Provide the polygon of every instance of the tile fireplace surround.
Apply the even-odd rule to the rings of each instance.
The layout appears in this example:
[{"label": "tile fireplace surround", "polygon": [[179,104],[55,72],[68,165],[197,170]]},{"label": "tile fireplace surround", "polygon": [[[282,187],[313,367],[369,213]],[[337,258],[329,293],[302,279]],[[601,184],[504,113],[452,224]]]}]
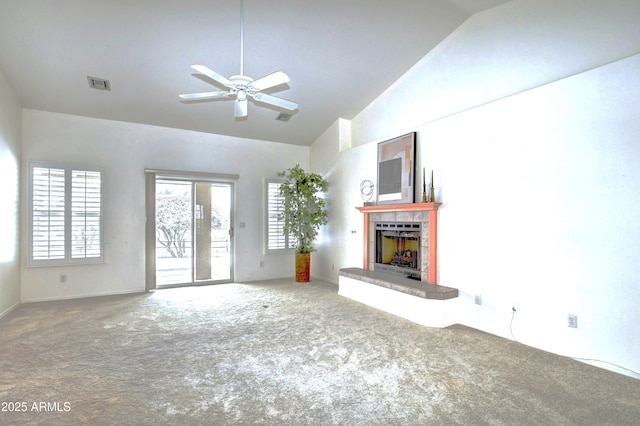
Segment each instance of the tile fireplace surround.
[{"label": "tile fireplace surround", "polygon": [[[364,251],[363,268],[344,268],[339,271],[339,294],[365,304],[423,325],[434,327],[445,327],[454,323],[454,310],[458,295],[458,289],[437,285],[437,210],[441,203],[414,203],[412,204],[397,204],[357,207],[363,215],[364,231]],[[375,222],[418,222],[422,223],[421,248],[421,281],[405,278],[400,275],[382,271],[374,271],[375,253]]]},{"label": "tile fireplace surround", "polygon": [[436,272],[437,224],[437,210],[441,203],[415,203],[413,204],[398,204],[358,207],[357,209],[363,214],[364,232],[364,255],[363,268],[373,271],[375,259],[375,234],[374,223],[379,222],[417,222],[422,224],[421,247],[421,281],[436,285],[437,276]]}]

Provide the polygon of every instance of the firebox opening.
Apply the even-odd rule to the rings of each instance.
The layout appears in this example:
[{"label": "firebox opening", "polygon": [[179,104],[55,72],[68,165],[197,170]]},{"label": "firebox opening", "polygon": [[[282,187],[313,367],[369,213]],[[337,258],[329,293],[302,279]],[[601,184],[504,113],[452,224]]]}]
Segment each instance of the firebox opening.
[{"label": "firebox opening", "polygon": [[417,222],[375,222],[375,233],[376,237],[375,242],[375,269],[401,274],[414,279],[421,280],[421,262],[420,258],[421,252],[421,223]]}]

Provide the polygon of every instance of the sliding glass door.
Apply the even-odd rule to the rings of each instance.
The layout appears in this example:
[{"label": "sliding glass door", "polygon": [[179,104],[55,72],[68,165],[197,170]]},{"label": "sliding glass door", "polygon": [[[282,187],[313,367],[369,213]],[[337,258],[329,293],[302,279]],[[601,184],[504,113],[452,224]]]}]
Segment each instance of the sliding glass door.
[{"label": "sliding glass door", "polygon": [[212,281],[221,282],[231,282],[231,243],[232,239],[231,214],[231,203],[232,199],[231,184],[225,183],[202,183],[195,183],[195,230],[194,234],[195,244],[195,282],[202,282]]},{"label": "sliding glass door", "polygon": [[155,270],[157,287],[179,286],[227,282],[233,281],[232,231],[233,184],[226,182],[204,181],[188,179],[157,178],[155,184],[155,207],[156,249]]}]

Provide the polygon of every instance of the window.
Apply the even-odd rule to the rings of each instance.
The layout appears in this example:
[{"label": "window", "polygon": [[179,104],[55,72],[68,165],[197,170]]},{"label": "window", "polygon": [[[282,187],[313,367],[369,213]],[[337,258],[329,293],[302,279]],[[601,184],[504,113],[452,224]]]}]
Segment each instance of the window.
[{"label": "window", "polygon": [[288,236],[284,235],[283,231],[284,221],[278,219],[278,215],[283,209],[283,200],[279,193],[279,188],[283,180],[267,179],[266,197],[267,201],[266,212],[267,210],[266,241],[266,249],[267,253],[282,250],[290,249],[294,247],[293,242]]},{"label": "window", "polygon": [[102,171],[98,169],[79,169],[71,167],[37,163],[31,163],[30,168],[30,192],[29,199],[30,241],[29,264],[33,266],[78,263],[94,263],[103,261],[102,214]]}]

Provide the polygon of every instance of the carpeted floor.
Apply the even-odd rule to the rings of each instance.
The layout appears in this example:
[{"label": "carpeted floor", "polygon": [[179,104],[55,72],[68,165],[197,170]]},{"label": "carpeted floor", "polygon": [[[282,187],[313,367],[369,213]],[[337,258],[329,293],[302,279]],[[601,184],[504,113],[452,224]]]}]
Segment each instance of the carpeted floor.
[{"label": "carpeted floor", "polygon": [[336,286],[320,282],[302,285],[285,280],[256,283],[162,290],[153,293],[23,305],[0,320],[0,425],[163,425],[449,425],[631,425],[640,423],[640,381],[521,345],[514,342],[460,326],[431,330],[338,296]]}]

